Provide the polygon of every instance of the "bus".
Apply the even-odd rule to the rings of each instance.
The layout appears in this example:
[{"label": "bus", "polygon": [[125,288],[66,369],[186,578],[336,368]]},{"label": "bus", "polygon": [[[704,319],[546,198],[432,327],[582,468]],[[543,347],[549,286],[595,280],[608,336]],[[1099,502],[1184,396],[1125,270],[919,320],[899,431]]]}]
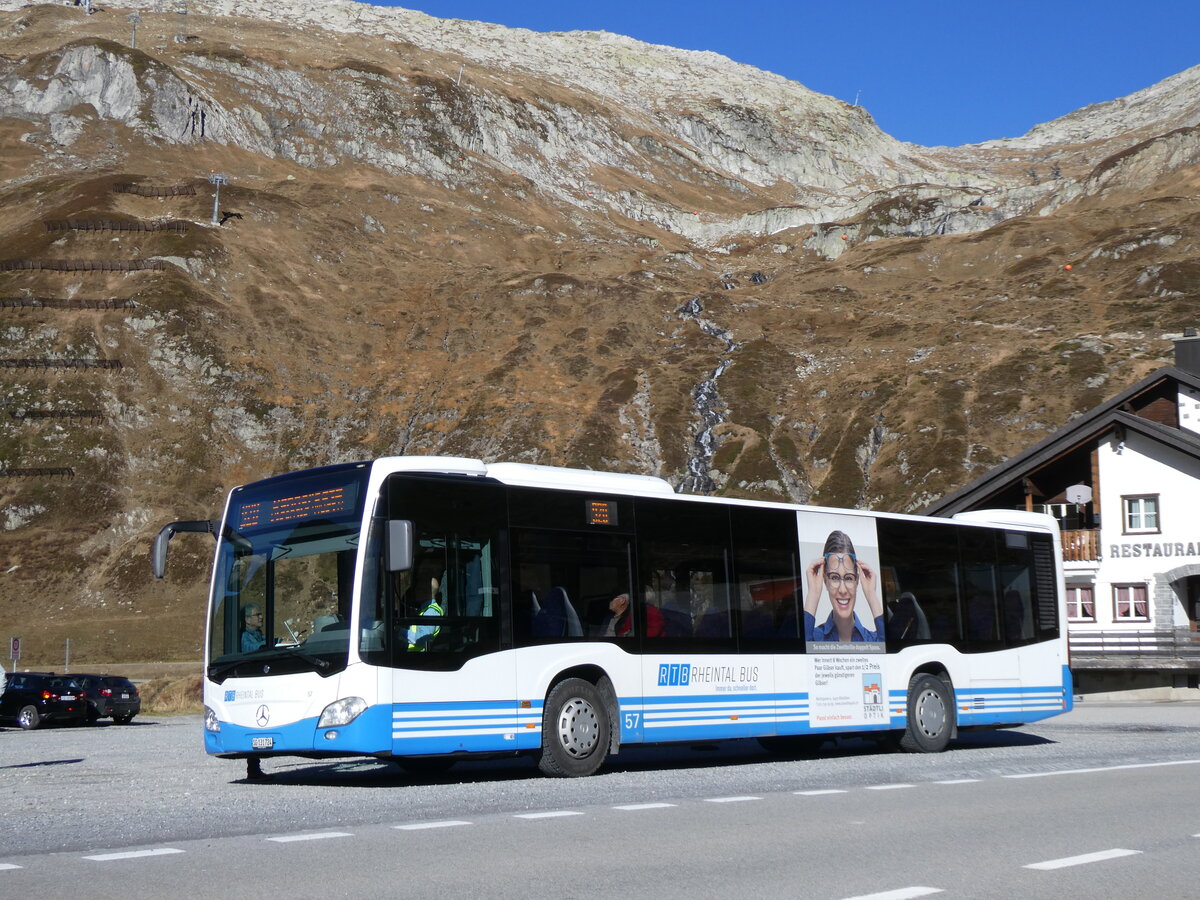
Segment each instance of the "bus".
[{"label": "bus", "polygon": [[220,521],[173,522],[160,530],[151,552],[153,573],[163,578],[169,542],[179,532],[207,532],[215,536],[204,650],[204,746],[209,755],[244,760],[252,773],[264,758],[369,756],[394,760],[409,771],[436,772],[461,759],[528,753],[548,776],[589,776],[626,745],[756,738],[768,749],[800,747],[848,733],[890,740],[911,751],[939,752],[963,729],[1024,724],[1071,709],[1060,541],[1051,516],[1012,510],[963,513],[952,520],[678,494],[660,478],[465,458],[403,456],[298,471],[233,488]]}]

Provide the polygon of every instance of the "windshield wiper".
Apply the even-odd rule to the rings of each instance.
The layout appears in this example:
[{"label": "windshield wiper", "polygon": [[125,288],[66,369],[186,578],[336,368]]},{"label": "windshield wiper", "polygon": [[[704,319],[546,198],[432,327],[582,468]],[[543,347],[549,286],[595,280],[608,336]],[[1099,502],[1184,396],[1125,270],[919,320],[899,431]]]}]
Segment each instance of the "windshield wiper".
[{"label": "windshield wiper", "polygon": [[[220,679],[245,664],[257,666],[263,662],[272,658],[256,651],[252,656],[243,656],[242,658],[217,665],[210,665],[208,671],[209,677],[214,680]],[[311,665],[320,672],[328,670],[331,665],[329,661],[299,648],[298,646],[278,646],[271,648],[260,648],[264,650],[273,650],[277,653],[285,653],[295,656]]]},{"label": "windshield wiper", "polygon": [[209,678],[216,680],[223,678],[225,675],[233,671],[248,660],[244,659],[240,659],[235,661],[225,663],[218,665],[210,665],[208,671]]},{"label": "windshield wiper", "polygon": [[324,671],[330,667],[330,663],[326,660],[300,648],[298,645],[286,648],[280,648],[291,654],[296,656],[317,667],[319,670]]}]

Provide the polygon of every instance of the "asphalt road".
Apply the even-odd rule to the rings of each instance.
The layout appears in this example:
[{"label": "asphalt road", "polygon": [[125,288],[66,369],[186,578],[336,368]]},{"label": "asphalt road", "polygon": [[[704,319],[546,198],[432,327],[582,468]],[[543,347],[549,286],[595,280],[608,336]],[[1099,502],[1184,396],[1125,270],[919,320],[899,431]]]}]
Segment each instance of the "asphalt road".
[{"label": "asphalt road", "polygon": [[591,897],[603,892],[662,897],[753,895],[824,898],[871,897],[1122,897],[1200,897],[1200,703],[1082,705],[1069,715],[1014,730],[963,734],[946,753],[928,756],[881,752],[867,742],[849,741],[803,759],[773,759],[751,742],[689,747],[628,748],[596,777],[576,780],[545,779],[527,759],[462,764],[440,779],[416,779],[377,761],[268,761],[268,782],[246,782],[243,763],[208,758],[201,752],[200,717],[137,719],[133,725],[39,730],[0,729],[0,896],[175,897],[331,896],[396,897]]}]

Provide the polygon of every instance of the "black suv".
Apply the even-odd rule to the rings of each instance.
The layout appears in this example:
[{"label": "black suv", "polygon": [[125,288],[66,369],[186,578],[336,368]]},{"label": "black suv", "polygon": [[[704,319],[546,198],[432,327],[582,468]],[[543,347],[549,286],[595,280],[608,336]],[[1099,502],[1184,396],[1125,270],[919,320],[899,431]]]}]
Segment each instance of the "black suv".
[{"label": "black suv", "polygon": [[5,690],[0,699],[0,720],[13,720],[23,729],[33,729],[45,722],[58,722],[82,725],[87,719],[88,705],[80,685],[71,676],[62,676],[51,673],[14,673],[8,675]]},{"label": "black suv", "polygon": [[127,677],[95,674],[75,674],[70,677],[84,690],[88,707],[87,716],[89,722],[94,722],[101,718],[111,717],[116,724],[124,725],[129,723],[140,710],[140,697],[138,689]]}]

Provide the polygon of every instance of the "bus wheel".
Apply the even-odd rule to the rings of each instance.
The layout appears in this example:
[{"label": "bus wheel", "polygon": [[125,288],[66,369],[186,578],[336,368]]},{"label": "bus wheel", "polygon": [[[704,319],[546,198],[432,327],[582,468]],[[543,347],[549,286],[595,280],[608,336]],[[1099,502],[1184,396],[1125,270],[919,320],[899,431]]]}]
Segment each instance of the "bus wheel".
[{"label": "bus wheel", "polygon": [[906,728],[900,739],[901,748],[909,752],[940,752],[948,745],[952,731],[953,707],[949,686],[941,679],[925,673],[911,679],[908,691]]},{"label": "bus wheel", "polygon": [[598,770],[607,757],[611,735],[609,718],[603,698],[597,688],[589,682],[578,678],[571,678],[559,682],[550,692],[545,703],[542,730],[542,752],[538,767],[544,774],[560,777],[577,777],[589,775]]}]

